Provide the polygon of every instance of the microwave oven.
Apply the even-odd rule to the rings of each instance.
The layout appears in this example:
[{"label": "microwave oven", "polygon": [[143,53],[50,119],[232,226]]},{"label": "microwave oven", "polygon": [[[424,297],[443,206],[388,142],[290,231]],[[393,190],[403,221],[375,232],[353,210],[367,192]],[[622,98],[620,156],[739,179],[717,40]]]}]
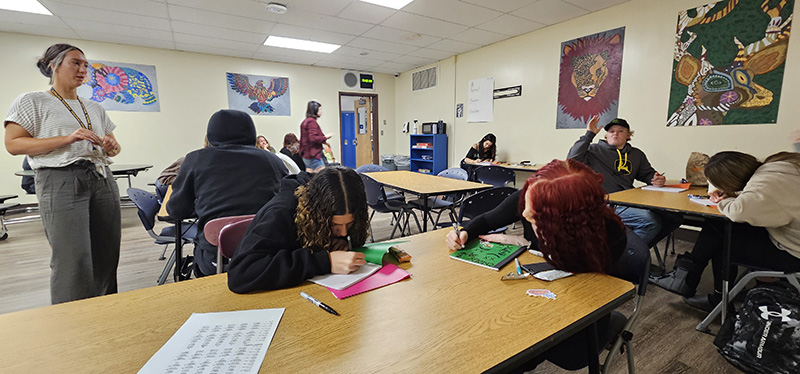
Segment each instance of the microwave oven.
[{"label": "microwave oven", "polygon": [[433,122],[423,123],[421,133],[424,134],[445,134],[445,126],[446,126],[444,122],[438,121],[440,122]]}]

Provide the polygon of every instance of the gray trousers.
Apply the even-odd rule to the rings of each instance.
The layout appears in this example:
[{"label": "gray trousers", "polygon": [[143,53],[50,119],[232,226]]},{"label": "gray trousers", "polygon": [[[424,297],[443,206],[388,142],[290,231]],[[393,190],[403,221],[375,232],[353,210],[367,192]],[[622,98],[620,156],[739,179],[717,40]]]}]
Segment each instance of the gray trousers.
[{"label": "gray trousers", "polygon": [[52,249],[51,264],[51,302],[54,304],[117,292],[117,269],[119,261],[121,233],[121,218],[118,188],[109,168],[105,168],[105,177],[98,173],[90,162],[78,162],[65,167],[37,169],[35,176],[36,192],[45,233]]}]

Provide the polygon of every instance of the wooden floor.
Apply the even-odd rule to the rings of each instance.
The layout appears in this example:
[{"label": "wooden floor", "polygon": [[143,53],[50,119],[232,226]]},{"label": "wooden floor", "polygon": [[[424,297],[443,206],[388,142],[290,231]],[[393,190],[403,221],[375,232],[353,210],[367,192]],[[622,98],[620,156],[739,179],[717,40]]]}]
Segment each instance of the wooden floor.
[{"label": "wooden floor", "polygon": [[[668,373],[735,373],[739,372],[719,355],[712,344],[713,336],[695,331],[694,327],[704,317],[703,313],[686,306],[680,297],[651,285],[648,289],[643,309],[633,331],[633,338],[637,372],[649,374]],[[0,242],[0,262],[5,268],[0,274],[0,314],[49,305],[49,263],[50,249],[39,221],[9,225],[9,239]],[[135,208],[124,208],[122,212],[122,245],[118,277],[120,292],[147,287],[154,287],[165,262],[158,260],[162,247],[155,245],[139,223]],[[373,224],[377,241],[388,239],[390,230],[388,214],[376,214]],[[561,373],[565,371],[545,362],[536,369],[534,373]],[[625,357],[618,356],[613,369],[613,373],[626,373]],[[682,253],[691,249],[693,242],[677,240],[676,253]],[[621,311],[627,315],[632,307],[632,303],[628,303]],[[716,323],[710,327],[714,333],[720,326]],[[670,266],[676,256],[670,255],[668,259]],[[510,232],[521,234],[521,229],[517,224],[517,229]],[[704,283],[702,291],[707,291],[709,286]]]}]

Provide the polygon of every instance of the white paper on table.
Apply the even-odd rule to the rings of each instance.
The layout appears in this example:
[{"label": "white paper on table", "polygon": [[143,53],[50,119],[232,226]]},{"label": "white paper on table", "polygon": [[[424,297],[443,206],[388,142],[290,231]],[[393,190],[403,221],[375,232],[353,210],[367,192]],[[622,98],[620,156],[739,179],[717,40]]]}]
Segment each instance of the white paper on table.
[{"label": "white paper on table", "polygon": [[661,187],[649,185],[647,186],[643,186],[642,189],[643,190],[659,191],[664,192],[671,192],[675,193],[685,191],[689,188],[673,187],[667,187],[663,186]]},{"label": "white paper on table", "polygon": [[155,355],[139,370],[139,374],[151,373],[166,374],[193,373],[220,373],[257,374],[260,368],[278,325],[286,308],[265,309],[212,313],[193,313],[190,317]]},{"label": "white paper on table", "polygon": [[368,262],[349,274],[333,274],[319,275],[309,279],[309,281],[326,287],[338,290],[343,290],[351,286],[368,277],[379,270],[383,266]]},{"label": "white paper on table", "polygon": [[710,199],[706,198],[690,198],[690,201],[696,203],[707,206],[717,206],[717,203],[712,202]]}]

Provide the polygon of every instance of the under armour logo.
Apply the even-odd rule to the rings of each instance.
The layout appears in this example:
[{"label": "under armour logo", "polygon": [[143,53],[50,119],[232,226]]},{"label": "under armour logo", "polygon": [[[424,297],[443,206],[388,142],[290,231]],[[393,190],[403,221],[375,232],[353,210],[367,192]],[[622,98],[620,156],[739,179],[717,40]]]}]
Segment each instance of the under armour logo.
[{"label": "under armour logo", "polygon": [[771,318],[776,318],[774,319],[780,318],[782,322],[787,323],[794,321],[793,319],[789,318],[791,311],[780,307],[781,311],[779,312],[770,310],[768,306],[760,306],[758,309],[762,311],[761,316],[763,319],[768,320]]}]

